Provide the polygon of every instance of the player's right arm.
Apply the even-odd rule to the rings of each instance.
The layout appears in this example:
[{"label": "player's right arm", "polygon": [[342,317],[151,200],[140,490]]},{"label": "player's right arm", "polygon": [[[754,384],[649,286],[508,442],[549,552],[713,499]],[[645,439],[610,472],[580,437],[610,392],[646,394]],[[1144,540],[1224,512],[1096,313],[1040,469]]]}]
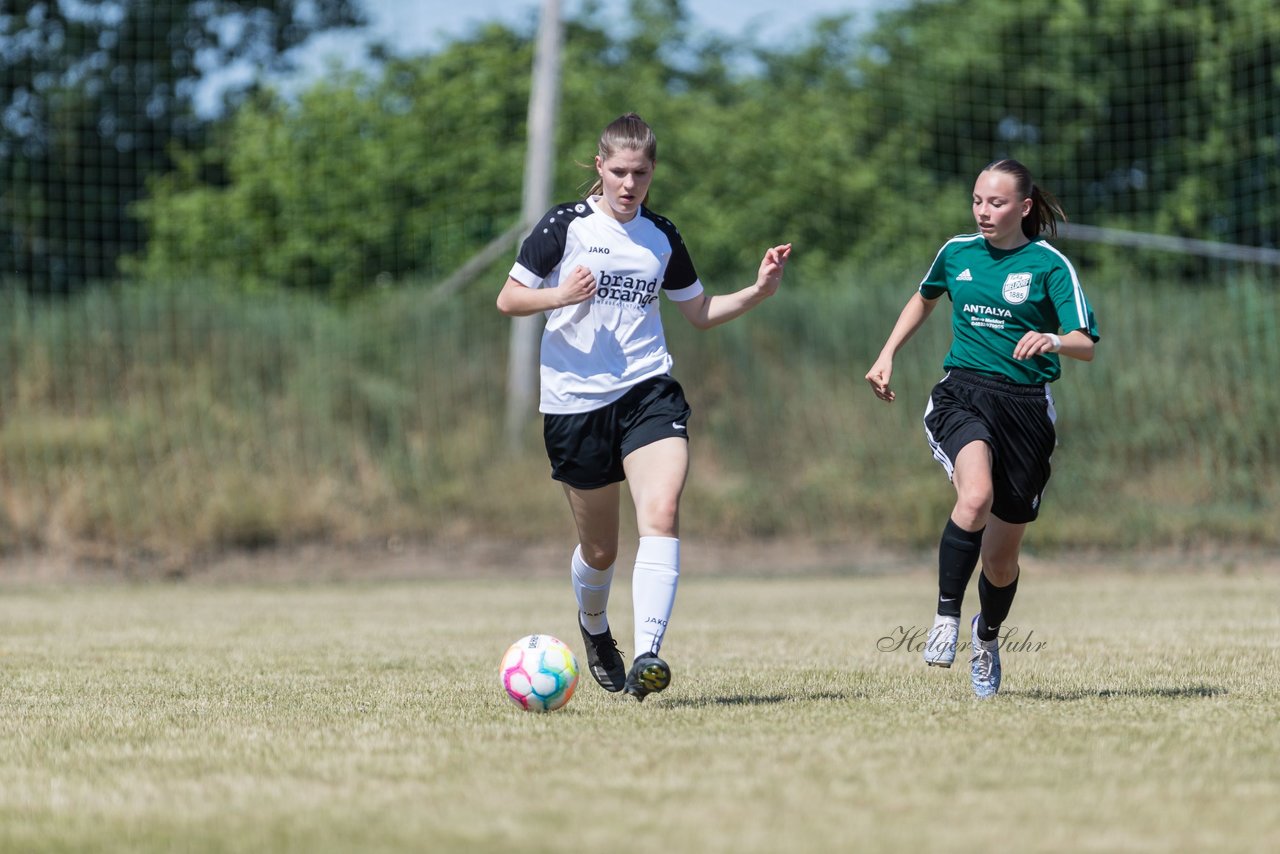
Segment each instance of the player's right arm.
[{"label": "player's right arm", "polygon": [[902,311],[877,359],[865,377],[878,398],[887,402],[893,401],[896,396],[890,386],[894,357],[898,351],[923,324],[935,307],[940,296],[928,300],[918,290],[910,299]]},{"label": "player's right arm", "polygon": [[509,276],[497,298],[497,308],[505,315],[514,317],[531,315],[581,303],[593,297],[597,290],[595,277],[588,268],[579,265],[554,288],[532,288]]}]

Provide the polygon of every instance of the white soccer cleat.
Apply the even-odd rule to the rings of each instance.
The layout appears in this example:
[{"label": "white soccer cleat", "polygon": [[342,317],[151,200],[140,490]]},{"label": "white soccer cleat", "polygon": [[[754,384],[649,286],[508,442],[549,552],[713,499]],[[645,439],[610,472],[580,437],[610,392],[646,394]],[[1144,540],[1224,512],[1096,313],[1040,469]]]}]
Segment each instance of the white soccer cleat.
[{"label": "white soccer cleat", "polygon": [[975,616],[972,625],[972,655],[970,659],[972,685],[976,694],[979,699],[987,699],[995,695],[999,690],[1002,673],[999,652],[999,638],[988,641],[984,641],[979,638],[977,632],[978,616]]},{"label": "white soccer cleat", "polygon": [[928,633],[923,653],[924,660],[927,665],[948,668],[952,666],[955,658],[958,639],[959,617],[937,615],[932,628]]}]

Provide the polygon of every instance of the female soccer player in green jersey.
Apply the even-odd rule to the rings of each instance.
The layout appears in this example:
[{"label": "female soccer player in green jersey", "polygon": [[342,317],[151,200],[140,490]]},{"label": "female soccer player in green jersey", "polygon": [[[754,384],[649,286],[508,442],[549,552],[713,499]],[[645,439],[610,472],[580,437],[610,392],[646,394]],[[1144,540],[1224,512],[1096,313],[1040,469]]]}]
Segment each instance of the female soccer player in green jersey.
[{"label": "female soccer player in green jersey", "polygon": [[971,622],[971,681],[978,698],[992,697],[1000,687],[999,629],[1010,610],[1019,577],[1019,552],[1026,525],[1037,518],[1056,442],[1054,401],[1048,385],[1061,375],[1060,356],[1091,362],[1098,336],[1093,314],[1069,259],[1040,236],[1044,230],[1055,236],[1057,220],[1066,219],[1056,199],[1036,186],[1028,169],[1016,160],[1002,159],[987,166],[974,182],[972,206],[979,233],[957,236],[943,245],[915,294],[910,298],[866,378],[878,398],[889,403],[896,398],[890,386],[894,355],[927,319],[944,293],[952,300],[953,343],[942,365],[947,373],[933,389],[923,419],[933,456],[943,465],[956,491],[956,502],[942,534],[939,550],[939,593],[935,622],[927,637],[924,658],[928,665],[950,667],[955,657],[963,596],[980,556],[983,567],[978,586],[981,609]]}]

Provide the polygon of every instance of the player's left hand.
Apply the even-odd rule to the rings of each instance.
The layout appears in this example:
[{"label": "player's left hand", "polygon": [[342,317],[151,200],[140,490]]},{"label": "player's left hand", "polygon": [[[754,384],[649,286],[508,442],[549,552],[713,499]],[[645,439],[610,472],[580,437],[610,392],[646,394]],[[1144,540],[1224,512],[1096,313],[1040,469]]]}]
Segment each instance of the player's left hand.
[{"label": "player's left hand", "polygon": [[782,278],[786,262],[791,254],[792,245],[789,243],[772,247],[767,250],[760,265],[757,281],[757,287],[761,289],[767,297],[775,293]]},{"label": "player's left hand", "polygon": [[1017,360],[1025,360],[1045,353],[1054,352],[1054,340],[1049,334],[1035,331],[1029,331],[1018,341],[1013,352],[1013,358]]}]

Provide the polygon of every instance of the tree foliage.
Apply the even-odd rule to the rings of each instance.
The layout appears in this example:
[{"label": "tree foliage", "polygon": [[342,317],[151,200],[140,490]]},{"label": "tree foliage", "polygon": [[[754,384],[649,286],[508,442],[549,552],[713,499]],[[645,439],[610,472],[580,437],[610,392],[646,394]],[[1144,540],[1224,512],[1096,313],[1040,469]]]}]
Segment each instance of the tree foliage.
[{"label": "tree foliage", "polygon": [[[660,155],[650,204],[680,224],[704,279],[750,270],[767,244],[790,239],[814,286],[838,268],[887,265],[916,274],[942,238],[971,226],[967,199],[975,173],[990,160],[1009,155],[1025,161],[1078,222],[1265,246],[1276,242],[1280,131],[1279,22],[1264,0],[1160,3],[1153,0],[946,0],[913,2],[862,29],[848,17],[820,21],[799,44],[780,47],[691,35],[680,0],[631,0],[628,26],[618,27],[594,5],[568,24],[563,65],[556,190],[557,199],[576,198],[594,175],[588,170],[601,126],[622,112],[636,110],[657,129]],[[446,274],[517,219],[533,34],[495,25],[424,57],[392,61],[376,73],[324,82],[295,103],[264,96],[245,105],[214,144],[184,159],[137,210],[153,236],[135,270],[152,277],[209,274],[241,285],[308,288],[346,297],[380,280]],[[1176,263],[1163,272],[1192,276],[1195,265]]]},{"label": "tree foliage", "polygon": [[[519,212],[527,84],[511,85],[527,77],[531,54],[528,42],[503,29],[494,29],[475,41],[459,44],[431,62],[392,61],[376,80],[355,73],[319,84],[293,103],[265,94],[242,107],[212,147],[179,159],[179,170],[152,183],[152,197],[136,207],[154,235],[145,258],[136,266],[146,275],[172,276],[198,273],[251,288],[285,286],[347,296],[385,275],[396,276],[412,270],[441,271],[466,260],[466,254],[509,226]],[[208,175],[223,175],[222,181],[208,182]]]},{"label": "tree foliage", "polygon": [[[146,177],[171,169],[169,145],[201,146],[207,124],[192,107],[200,82],[211,73],[242,62],[265,72],[286,67],[285,53],[318,30],[360,22],[354,0],[121,0],[93,3],[58,0],[12,0],[0,7],[0,242],[0,269],[37,290],[67,291],[89,280],[113,277],[118,255],[141,248],[147,235],[140,221],[127,215],[126,206],[143,195]],[[249,86],[232,86],[224,97],[236,104]]]},{"label": "tree foliage", "polygon": [[1073,219],[1093,224],[1259,246],[1275,246],[1280,154],[1280,22],[1265,0],[1163,3],[1150,0],[1027,0],[1014,4],[985,2],[925,4],[889,14],[871,36],[871,54],[880,59],[866,75],[866,89],[878,114],[894,124],[916,127],[924,143],[905,166],[934,175],[966,177],[994,157],[1014,156],[1027,162],[1064,202]]}]

